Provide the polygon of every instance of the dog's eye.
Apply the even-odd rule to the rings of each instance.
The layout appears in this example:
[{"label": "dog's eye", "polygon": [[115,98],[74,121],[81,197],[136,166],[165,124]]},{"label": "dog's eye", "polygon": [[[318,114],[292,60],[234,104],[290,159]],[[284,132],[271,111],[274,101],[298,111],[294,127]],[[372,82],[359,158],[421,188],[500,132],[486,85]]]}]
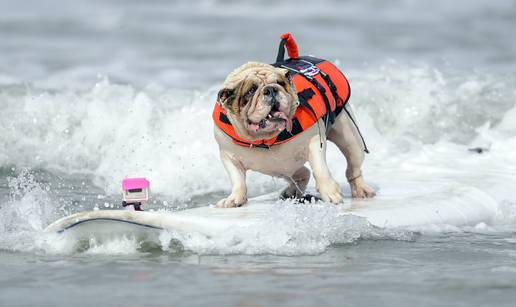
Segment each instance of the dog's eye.
[{"label": "dog's eye", "polygon": [[245,93],[245,96],[246,100],[250,100],[255,93],[257,89],[257,87],[258,86],[254,85]]},{"label": "dog's eye", "polygon": [[282,87],[283,87],[287,84],[282,80],[278,80],[277,82],[279,86],[280,85]]}]

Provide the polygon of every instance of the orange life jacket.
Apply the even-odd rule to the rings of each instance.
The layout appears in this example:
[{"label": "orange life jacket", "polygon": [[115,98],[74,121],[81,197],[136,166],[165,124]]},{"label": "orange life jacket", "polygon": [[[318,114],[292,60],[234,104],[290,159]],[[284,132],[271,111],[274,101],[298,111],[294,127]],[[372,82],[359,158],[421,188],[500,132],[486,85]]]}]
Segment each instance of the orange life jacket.
[{"label": "orange life jacket", "polygon": [[[281,36],[282,40],[280,46],[276,63],[271,65],[287,69],[291,72],[293,83],[296,89],[300,103],[292,119],[292,129],[290,133],[285,129],[274,138],[254,141],[246,140],[237,135],[223,108],[216,102],[212,117],[215,123],[221,130],[231,137],[234,143],[242,146],[251,147],[269,148],[274,145],[285,143],[304,132],[322,118],[327,131],[333,123],[337,115],[343,110],[352,118],[345,106],[350,96],[350,88],[348,80],[337,67],[328,61],[308,56],[299,56],[296,44],[290,32]],[[284,60],[284,47],[288,50],[289,59]]]}]

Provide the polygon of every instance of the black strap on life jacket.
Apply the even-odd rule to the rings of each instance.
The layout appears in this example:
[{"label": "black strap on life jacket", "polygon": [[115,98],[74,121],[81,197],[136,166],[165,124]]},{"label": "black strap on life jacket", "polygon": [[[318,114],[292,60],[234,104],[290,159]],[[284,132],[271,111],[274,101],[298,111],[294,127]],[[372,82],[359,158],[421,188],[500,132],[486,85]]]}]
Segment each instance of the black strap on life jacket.
[{"label": "black strap on life jacket", "polygon": [[301,74],[302,76],[314,85],[321,95],[323,99],[326,108],[326,112],[324,116],[323,117],[325,123],[326,131],[327,133],[333,124],[335,120],[335,113],[331,110],[331,106],[325,89],[315,78],[302,73]]},{"label": "black strap on life jacket", "polygon": [[277,63],[284,61],[285,48],[285,44],[287,40],[286,39],[282,39],[280,42],[280,43],[276,60],[276,64]]},{"label": "black strap on life jacket", "polygon": [[301,92],[297,93],[299,102],[300,104],[301,105],[309,110],[316,119],[317,117],[317,115],[315,111],[312,107],[308,102],[308,100],[312,98],[315,94],[315,93],[311,88],[307,88]]},{"label": "black strap on life jacket", "polygon": [[[342,110],[343,108],[350,119],[354,125],[360,137],[364,147],[364,152],[369,153],[369,151],[367,145],[361,132],[356,122],[346,106],[347,101],[343,101],[341,97],[338,94],[336,85],[334,83],[329,75],[322,71],[320,71],[321,74],[323,78],[326,82],[331,91],[336,103],[338,102],[342,102],[342,108],[339,108],[335,110],[335,116],[338,116]],[[350,96],[349,94],[348,97]]]}]

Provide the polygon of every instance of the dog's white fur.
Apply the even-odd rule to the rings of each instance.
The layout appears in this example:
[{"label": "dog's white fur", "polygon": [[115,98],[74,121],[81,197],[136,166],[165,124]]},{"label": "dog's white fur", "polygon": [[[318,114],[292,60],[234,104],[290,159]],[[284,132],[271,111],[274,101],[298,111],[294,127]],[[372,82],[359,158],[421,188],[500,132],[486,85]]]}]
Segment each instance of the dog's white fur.
[{"label": "dog's white fur", "polygon": [[[346,112],[342,111],[337,118],[326,135],[325,123],[321,120],[295,138],[285,143],[273,146],[269,149],[243,147],[234,143],[231,138],[215,125],[215,137],[219,145],[221,159],[231,181],[232,187],[231,194],[217,203],[217,207],[234,207],[247,203],[246,170],[253,170],[269,175],[286,179],[290,183],[283,193],[290,196],[301,197],[309,181],[311,171],[303,165],[308,161],[315,177],[317,190],[324,201],[339,203],[343,202],[343,197],[340,186],[332,176],[326,162],[326,140],[333,142],[345,156],[347,161],[346,175],[350,184],[353,197],[372,197],[375,193],[373,189],[366,184],[362,177],[361,168],[364,158],[363,145],[358,131]],[[255,63],[242,66],[229,75],[223,87],[234,87],[239,79],[244,75],[265,67],[259,66],[264,64]],[[228,116],[231,121],[231,115],[228,111]]]}]

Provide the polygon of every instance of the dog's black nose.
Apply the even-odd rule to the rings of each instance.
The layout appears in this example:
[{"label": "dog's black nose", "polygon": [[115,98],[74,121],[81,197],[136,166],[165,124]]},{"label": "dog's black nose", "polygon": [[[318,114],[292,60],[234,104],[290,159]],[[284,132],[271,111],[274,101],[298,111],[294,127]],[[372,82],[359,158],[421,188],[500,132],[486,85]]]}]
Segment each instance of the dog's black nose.
[{"label": "dog's black nose", "polygon": [[279,103],[276,98],[278,91],[275,87],[271,86],[270,86],[263,88],[263,92],[266,103],[267,103],[274,108],[278,108],[279,107]]},{"label": "dog's black nose", "polygon": [[265,87],[264,90],[264,95],[267,97],[275,97],[276,93],[277,95],[278,90],[274,87],[268,86],[270,87]]}]

